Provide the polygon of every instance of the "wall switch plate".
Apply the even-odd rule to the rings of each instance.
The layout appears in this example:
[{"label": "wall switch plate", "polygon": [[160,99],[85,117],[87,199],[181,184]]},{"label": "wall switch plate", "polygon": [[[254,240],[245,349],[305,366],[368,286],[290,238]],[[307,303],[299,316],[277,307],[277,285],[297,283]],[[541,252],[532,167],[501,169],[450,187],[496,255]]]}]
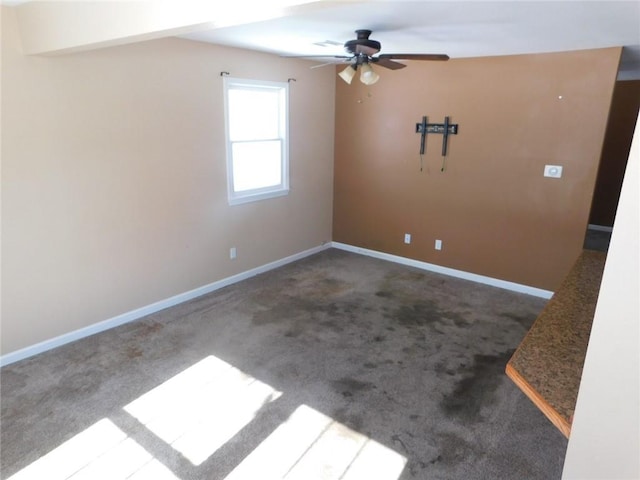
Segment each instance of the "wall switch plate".
[{"label": "wall switch plate", "polygon": [[404,243],[406,244],[410,244],[411,242],[411,234],[407,233],[405,233],[404,238]]},{"label": "wall switch plate", "polygon": [[231,247],[230,250],[229,254],[229,258],[233,260],[234,259],[236,259],[237,255],[236,247]]},{"label": "wall switch plate", "polygon": [[441,250],[442,248],[442,240],[436,239],[435,242],[434,248],[437,250]]},{"label": "wall switch plate", "polygon": [[556,178],[560,178],[562,177],[562,173],[563,167],[558,165],[545,165],[544,171],[544,175],[545,177]]}]

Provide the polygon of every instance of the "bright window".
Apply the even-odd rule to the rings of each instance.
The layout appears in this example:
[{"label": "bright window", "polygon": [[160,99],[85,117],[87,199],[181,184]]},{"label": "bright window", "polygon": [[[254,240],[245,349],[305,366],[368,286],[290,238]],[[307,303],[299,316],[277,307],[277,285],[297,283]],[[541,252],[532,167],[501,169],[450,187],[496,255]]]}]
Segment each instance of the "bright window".
[{"label": "bright window", "polygon": [[285,195],[289,192],[288,163],[288,83],[249,80],[225,77],[224,82],[228,193],[229,204],[233,205]]}]

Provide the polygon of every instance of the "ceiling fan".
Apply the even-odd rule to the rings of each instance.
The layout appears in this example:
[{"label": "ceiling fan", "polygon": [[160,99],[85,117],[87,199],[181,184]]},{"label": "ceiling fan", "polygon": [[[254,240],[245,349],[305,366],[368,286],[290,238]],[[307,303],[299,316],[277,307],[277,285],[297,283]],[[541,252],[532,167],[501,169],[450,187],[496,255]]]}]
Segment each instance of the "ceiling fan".
[{"label": "ceiling fan", "polygon": [[[449,56],[445,54],[383,54],[377,55],[381,49],[381,43],[375,40],[369,38],[372,32],[371,30],[364,29],[360,29],[355,31],[357,38],[347,41],[343,46],[350,55],[335,55],[333,57],[349,64],[345,69],[338,74],[346,83],[350,84],[359,68],[361,72],[360,81],[366,85],[371,85],[375,83],[379,80],[379,75],[372,69],[371,64],[376,64],[382,67],[394,70],[400,69],[406,67],[405,63],[401,63],[393,60],[414,60],[445,61],[449,59]],[[340,62],[333,62],[325,65],[335,64]]]}]

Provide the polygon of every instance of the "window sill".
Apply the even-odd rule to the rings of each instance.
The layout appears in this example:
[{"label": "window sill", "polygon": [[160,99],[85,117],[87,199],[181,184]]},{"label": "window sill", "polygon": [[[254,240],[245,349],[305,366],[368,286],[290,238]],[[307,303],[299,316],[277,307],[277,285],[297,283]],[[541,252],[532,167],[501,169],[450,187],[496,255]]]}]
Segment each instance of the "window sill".
[{"label": "window sill", "polygon": [[288,195],[290,189],[281,189],[274,191],[243,195],[231,197],[228,198],[228,202],[230,206],[231,206],[249,203]]}]

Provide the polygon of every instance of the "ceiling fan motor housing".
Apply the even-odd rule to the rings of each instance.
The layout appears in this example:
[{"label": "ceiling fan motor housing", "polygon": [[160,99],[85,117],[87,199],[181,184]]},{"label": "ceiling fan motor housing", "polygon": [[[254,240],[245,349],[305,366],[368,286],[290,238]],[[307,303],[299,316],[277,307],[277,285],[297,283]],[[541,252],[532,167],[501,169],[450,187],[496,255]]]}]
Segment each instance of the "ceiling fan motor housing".
[{"label": "ceiling fan motor housing", "polygon": [[371,33],[371,30],[362,29],[355,31],[357,38],[346,42],[344,46],[347,52],[358,55],[359,54],[363,54],[370,56],[380,51],[381,47],[380,41],[370,40],[369,37]]}]

